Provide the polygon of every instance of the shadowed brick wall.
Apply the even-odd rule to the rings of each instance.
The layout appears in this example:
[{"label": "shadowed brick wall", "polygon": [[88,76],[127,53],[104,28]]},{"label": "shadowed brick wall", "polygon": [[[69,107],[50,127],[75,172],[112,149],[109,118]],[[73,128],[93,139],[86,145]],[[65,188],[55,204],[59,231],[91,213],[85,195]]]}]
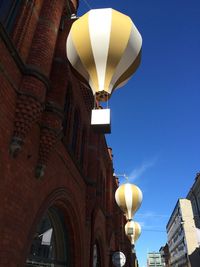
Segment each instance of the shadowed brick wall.
[{"label": "shadowed brick wall", "polygon": [[[0,266],[13,267],[25,266],[26,259],[36,230],[36,226],[49,207],[54,206],[63,211],[65,223],[70,230],[72,266],[81,267],[93,266],[93,244],[98,241],[101,256],[102,266],[107,267],[112,265],[111,260],[112,251],[120,249],[126,254],[130,256],[130,243],[124,235],[124,217],[114,202],[114,194],[118,185],[116,179],[113,175],[112,150],[108,149],[104,136],[93,132],[90,126],[90,112],[93,106],[93,94],[79,82],[72,72],[66,58],[65,46],[67,35],[73,22],[70,18],[70,12],[74,13],[78,4],[75,0],[69,3],[63,0],[33,0],[31,1],[22,1],[11,32],[8,32],[4,24],[0,22],[0,204]],[[128,256],[126,266],[132,266]]]}]

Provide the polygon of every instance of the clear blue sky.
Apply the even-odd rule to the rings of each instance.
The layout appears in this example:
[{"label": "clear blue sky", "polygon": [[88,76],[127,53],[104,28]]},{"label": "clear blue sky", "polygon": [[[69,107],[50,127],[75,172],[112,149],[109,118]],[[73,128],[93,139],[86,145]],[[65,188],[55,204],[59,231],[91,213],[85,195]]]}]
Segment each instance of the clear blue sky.
[{"label": "clear blue sky", "polygon": [[[115,173],[125,173],[136,178],[130,180],[139,186],[143,192],[144,197],[142,205],[134,218],[142,224],[142,234],[136,245],[137,256],[141,267],[146,266],[146,257],[147,251],[158,251],[160,247],[166,243],[165,227],[171,213],[179,197],[185,197],[193,183],[196,174],[200,169],[200,0],[170,0],[166,1],[158,0],[86,0],[92,8],[111,7],[130,16],[141,33],[143,38],[143,44],[142,63],[139,69],[126,86],[116,91],[112,96],[110,103],[112,115],[112,133],[107,136],[108,145],[113,147]],[[84,0],[80,0],[79,16],[90,9]]]}]

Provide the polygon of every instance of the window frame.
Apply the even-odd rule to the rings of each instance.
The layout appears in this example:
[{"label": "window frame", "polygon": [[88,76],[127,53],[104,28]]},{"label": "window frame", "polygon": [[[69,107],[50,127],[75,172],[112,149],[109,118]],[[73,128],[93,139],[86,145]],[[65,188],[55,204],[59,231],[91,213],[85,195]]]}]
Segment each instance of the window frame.
[{"label": "window frame", "polygon": [[[70,257],[71,253],[70,249],[69,232],[66,226],[63,213],[59,212],[61,211],[55,207],[50,207],[47,212],[41,219],[38,224],[36,229],[36,233],[32,241],[29,254],[26,261],[26,267],[33,266],[45,266],[49,267],[53,264],[65,267],[70,267]],[[52,234],[50,239],[50,243],[47,245],[43,245],[41,240],[44,233],[52,228]]]}]

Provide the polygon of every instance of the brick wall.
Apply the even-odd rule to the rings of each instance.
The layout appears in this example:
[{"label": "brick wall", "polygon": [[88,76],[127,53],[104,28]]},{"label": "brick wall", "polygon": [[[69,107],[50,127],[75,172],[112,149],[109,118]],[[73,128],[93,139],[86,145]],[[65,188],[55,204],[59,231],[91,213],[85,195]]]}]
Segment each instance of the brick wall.
[{"label": "brick wall", "polygon": [[[92,107],[93,98],[91,92],[79,83],[69,67],[65,54],[65,43],[72,21],[65,16],[67,8],[62,0],[56,1],[49,0],[41,1],[22,1],[22,6],[14,28],[9,36],[1,24],[0,31],[0,155],[0,254],[0,266],[15,267],[24,266],[38,223],[49,207],[54,206],[61,210],[65,217],[65,224],[70,228],[72,266],[83,267],[92,266],[93,250],[94,242],[98,241],[102,260],[102,266],[111,266],[111,251],[119,249],[129,254],[130,246],[121,227],[123,223],[123,216],[113,200],[117,184],[113,175],[112,154],[110,149],[108,150],[104,136],[93,132],[90,126],[90,111]],[[78,110],[79,118],[79,126],[75,150],[72,150],[73,127],[75,110]],[[66,114],[64,111],[67,93],[71,87],[70,108]],[[66,132],[63,134],[63,123],[66,119]],[[73,1],[72,8],[76,6],[76,1]],[[64,26],[60,28],[61,21]]]}]

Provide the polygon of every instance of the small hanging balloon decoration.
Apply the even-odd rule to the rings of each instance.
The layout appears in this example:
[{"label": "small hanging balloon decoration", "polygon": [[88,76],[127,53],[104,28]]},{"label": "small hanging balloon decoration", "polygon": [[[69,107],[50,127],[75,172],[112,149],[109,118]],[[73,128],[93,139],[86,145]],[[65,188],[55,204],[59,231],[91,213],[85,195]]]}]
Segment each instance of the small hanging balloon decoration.
[{"label": "small hanging balloon decoration", "polygon": [[[94,96],[97,101],[107,101],[115,89],[124,85],[139,66],[141,58],[142,37],[130,18],[127,16],[111,8],[105,8],[103,9],[95,9],[91,10],[73,23],[66,42],[67,57],[77,76],[83,83],[89,84]],[[107,115],[102,111],[98,111],[92,124],[95,124],[97,119],[97,124],[110,124],[110,110]],[[105,121],[101,118],[99,120],[99,113],[101,117],[106,117]]]},{"label": "small hanging balloon decoration", "polygon": [[125,215],[127,220],[132,220],[133,216],[140,206],[143,198],[141,190],[136,185],[128,183],[120,185],[115,193],[115,199],[118,205]]},{"label": "small hanging balloon decoration", "polygon": [[135,245],[136,240],[137,241],[141,234],[141,227],[139,223],[131,220],[132,221],[128,221],[125,226],[125,232],[132,245]]}]

